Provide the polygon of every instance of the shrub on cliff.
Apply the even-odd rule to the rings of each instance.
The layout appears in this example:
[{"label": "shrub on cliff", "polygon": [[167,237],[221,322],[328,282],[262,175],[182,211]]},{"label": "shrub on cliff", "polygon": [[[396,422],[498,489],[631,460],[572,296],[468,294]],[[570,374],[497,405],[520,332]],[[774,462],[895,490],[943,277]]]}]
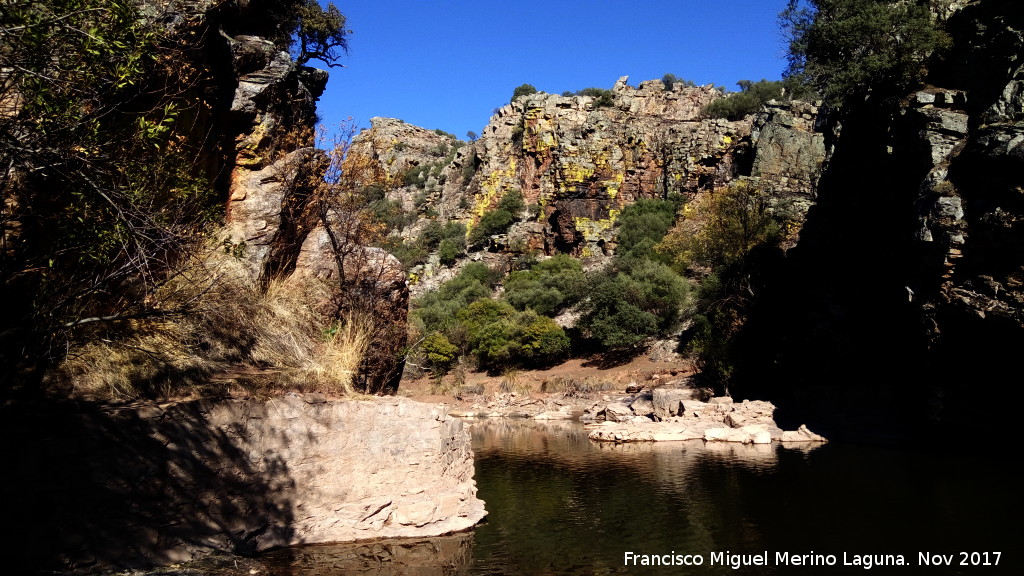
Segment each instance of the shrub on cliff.
[{"label": "shrub on cliff", "polygon": [[661,241],[672,227],[676,218],[676,213],[683,201],[682,197],[675,197],[669,200],[649,199],[641,199],[623,209],[617,220],[618,227],[617,238],[617,255],[627,257],[660,260],[664,257],[653,250],[654,245]]},{"label": "shrub on cliff", "polygon": [[490,236],[505,233],[509,228],[519,217],[525,209],[522,193],[517,190],[511,190],[504,194],[494,210],[485,213],[469,234],[469,242],[477,245]]},{"label": "shrub on cliff", "polygon": [[514,89],[513,93],[511,97],[510,102],[514,102],[520,97],[529,95],[537,93],[539,91],[533,85],[529,84],[522,84]]},{"label": "shrub on cliff", "polygon": [[787,77],[803,78],[818,89],[828,103],[835,106],[860,101],[867,97],[883,102],[895,102],[920,82],[924,76],[929,56],[949,44],[948,36],[934,24],[927,2],[897,2],[873,0],[789,0],[787,9],[780,14],[780,21],[789,43]]}]

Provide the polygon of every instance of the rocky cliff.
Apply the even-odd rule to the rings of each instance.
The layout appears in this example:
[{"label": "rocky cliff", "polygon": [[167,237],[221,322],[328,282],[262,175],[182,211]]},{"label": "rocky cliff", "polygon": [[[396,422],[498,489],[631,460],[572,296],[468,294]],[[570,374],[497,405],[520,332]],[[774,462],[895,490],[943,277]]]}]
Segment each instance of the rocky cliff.
[{"label": "rocky cliff", "polygon": [[5,519],[19,529],[0,544],[13,565],[35,571],[48,566],[140,566],[181,562],[215,549],[244,555],[277,546],[396,537],[436,536],[469,529],[485,516],[483,502],[477,499],[469,434],[460,420],[448,417],[444,408],[399,398],[331,403],[316,395],[292,395],[272,400],[201,401],[128,407],[50,407],[43,411],[5,408],[3,431],[10,441],[9,460],[18,464],[2,483]]},{"label": "rocky cliff", "polygon": [[972,406],[981,390],[1007,399],[1020,393],[1004,377],[1016,372],[1015,357],[1024,336],[1024,264],[1022,152],[1024,20],[1012,1],[952,3],[937,16],[951,39],[951,48],[932,63],[926,85],[905,97],[897,109],[863,106],[826,130],[832,155],[818,188],[818,203],[810,210],[799,242],[765,288],[767,295],[742,338],[747,367],[741,380],[743,393],[767,396],[784,405],[818,413],[824,434],[862,436],[871,420],[879,437],[916,435],[940,429],[958,436],[967,425],[992,431],[1006,427]]},{"label": "rocky cliff", "polygon": [[[437,219],[465,221],[470,229],[509,192],[520,192],[529,208],[526,217],[506,234],[487,240],[489,252],[520,253],[535,250],[545,254],[562,253],[599,260],[614,253],[616,217],[623,208],[641,198],[665,198],[677,193],[692,198],[740,178],[752,179],[769,191],[777,208],[789,210],[798,221],[814,199],[815,185],[826,155],[824,138],[817,126],[818,108],[806,102],[773,103],[760,114],[736,122],[702,117],[704,106],[724,95],[712,86],[690,87],[677,84],[668,90],[661,81],[647,81],[634,88],[621,77],[605,98],[538,93],[522,97],[497,111],[477,141],[466,143],[392,119],[378,118],[354,142],[350,154],[375,161],[388,196],[422,216],[433,210]],[[451,275],[434,263],[413,271],[419,279],[443,279]],[[423,221],[403,232],[411,237]]]}]

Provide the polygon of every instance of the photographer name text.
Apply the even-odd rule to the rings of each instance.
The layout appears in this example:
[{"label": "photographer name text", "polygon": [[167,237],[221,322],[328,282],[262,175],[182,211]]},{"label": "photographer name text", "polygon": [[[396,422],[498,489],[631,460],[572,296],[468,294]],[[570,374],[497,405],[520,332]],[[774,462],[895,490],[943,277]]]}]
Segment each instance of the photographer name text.
[{"label": "photographer name text", "polygon": [[869,569],[882,566],[970,566],[975,567],[998,566],[1003,552],[996,551],[974,552],[961,551],[953,553],[919,552],[915,555],[895,554],[873,554],[855,553],[825,554],[812,551],[805,553],[786,552],[734,553],[727,551],[718,551],[707,554],[679,554],[674,551],[668,554],[645,554],[626,551],[624,555],[624,566],[726,566],[738,570],[746,567],[763,566],[815,566],[828,567],[839,566]]}]

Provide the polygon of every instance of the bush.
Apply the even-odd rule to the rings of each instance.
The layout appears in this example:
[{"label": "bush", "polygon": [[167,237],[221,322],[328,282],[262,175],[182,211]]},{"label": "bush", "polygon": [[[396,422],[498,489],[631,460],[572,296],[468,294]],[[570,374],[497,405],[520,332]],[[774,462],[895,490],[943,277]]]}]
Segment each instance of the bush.
[{"label": "bush", "polygon": [[438,250],[439,259],[441,264],[449,267],[464,253],[465,249],[464,240],[461,244],[451,239],[445,239],[441,241]]},{"label": "bush", "polygon": [[505,282],[505,299],[514,307],[519,310],[531,309],[540,315],[551,316],[576,303],[584,294],[586,280],[579,260],[563,254],[559,254],[535,265],[530,270],[513,272]]},{"label": "bush", "polygon": [[484,214],[469,235],[469,239],[472,244],[479,244],[486,238],[491,236],[505,233],[524,210],[525,206],[521,192],[517,190],[512,190],[505,193],[494,210]]},{"label": "bush", "polygon": [[577,325],[590,337],[606,348],[621,349],[633,347],[648,338],[666,334],[674,329],[689,299],[689,284],[666,265],[647,260],[617,259],[611,267],[596,274],[591,280],[588,292],[590,297],[580,307],[582,314]]},{"label": "bush", "polygon": [[413,302],[413,315],[423,322],[426,332],[443,331],[454,324],[457,312],[472,303],[490,296],[494,287],[501,278],[501,273],[490,269],[482,263],[470,263],[465,266],[456,277],[443,284],[438,290],[429,293]]},{"label": "bush", "polygon": [[731,120],[739,120],[750,114],[757,113],[766,101],[783,99],[783,83],[779,81],[768,81],[763,79],[755,83],[748,80],[742,80],[736,83],[742,88],[740,92],[730,94],[711,103],[704,110],[704,116],[712,118],[725,118]]},{"label": "bush", "polygon": [[435,331],[429,334],[423,341],[420,346],[423,353],[427,361],[436,373],[443,374],[447,372],[458,358],[458,348],[448,340],[444,334]]},{"label": "bush", "polygon": [[571,94],[575,96],[588,96],[594,98],[593,104],[595,108],[606,107],[610,107],[614,105],[613,95],[611,90],[591,87],[589,87]]},{"label": "bush", "polygon": [[711,269],[730,265],[741,260],[756,246],[775,243],[781,238],[783,223],[773,214],[767,193],[745,181],[736,181],[705,196],[697,207],[672,230],[656,248],[658,252],[669,258],[676,270],[683,271],[695,265]]},{"label": "bush", "polygon": [[507,303],[493,300],[479,300],[458,313],[459,326],[464,330],[466,350],[477,358],[480,367],[493,371],[527,363],[533,365],[554,363],[565,356],[570,346],[569,340],[562,329],[553,320],[530,311],[518,312]]},{"label": "bush", "polygon": [[623,209],[618,219],[617,250],[618,255],[634,258],[657,259],[661,257],[652,249],[668,232],[673,226],[681,200],[641,199]]},{"label": "bush", "polygon": [[684,79],[676,76],[676,75],[670,73],[663,75],[662,82],[666,91],[672,91],[675,85],[679,84],[686,87],[695,87],[698,85],[691,80]]},{"label": "bush", "polygon": [[522,84],[514,89],[513,93],[511,97],[510,102],[514,102],[520,97],[537,93],[538,91],[533,85],[529,84]]}]

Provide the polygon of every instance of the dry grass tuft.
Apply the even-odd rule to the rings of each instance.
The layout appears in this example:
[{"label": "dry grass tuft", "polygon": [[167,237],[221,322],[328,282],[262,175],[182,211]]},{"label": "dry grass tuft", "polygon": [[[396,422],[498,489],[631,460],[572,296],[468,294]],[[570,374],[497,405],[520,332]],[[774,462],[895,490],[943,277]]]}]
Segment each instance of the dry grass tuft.
[{"label": "dry grass tuft", "polygon": [[328,298],[328,286],[315,281],[273,280],[265,288],[257,285],[242,261],[220,250],[209,250],[203,257],[192,260],[183,272],[165,284],[155,296],[160,309],[184,312],[97,327],[82,333],[62,364],[47,378],[55,390],[64,395],[121,401],[139,398],[176,398],[230,393],[273,394],[289,390],[313,391],[338,395],[352,393],[354,377],[369,346],[374,328],[373,317],[353,315],[340,322],[318,311],[315,304]]}]

